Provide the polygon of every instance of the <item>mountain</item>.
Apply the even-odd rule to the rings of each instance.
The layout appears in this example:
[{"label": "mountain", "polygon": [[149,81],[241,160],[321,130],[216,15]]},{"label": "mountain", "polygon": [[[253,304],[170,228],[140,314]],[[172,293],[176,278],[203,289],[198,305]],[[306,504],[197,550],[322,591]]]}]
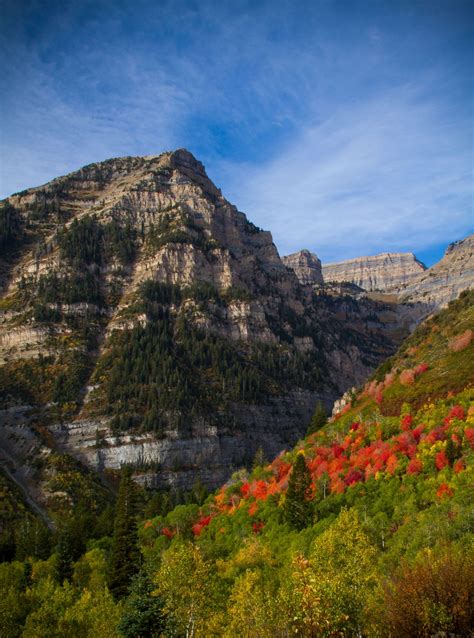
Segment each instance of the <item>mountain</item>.
[{"label": "mountain", "polygon": [[150,498],[130,481],[130,473],[124,469],[114,514],[106,500],[95,497],[99,490],[71,459],[55,453],[49,486],[57,501],[60,489],[67,508],[56,511],[57,528],[52,533],[29,516],[18,520],[24,507],[15,487],[0,477],[2,516],[0,520],[0,606],[3,636],[108,636],[173,636],[180,635],[267,638],[278,636],[359,636],[370,638],[446,635],[471,636],[474,619],[474,548],[472,536],[472,498],[474,455],[474,406],[473,379],[474,291],[464,292],[442,312],[423,323],[329,421],[313,420],[307,436],[272,460],[236,472],[209,497],[196,489],[191,499],[174,507],[167,494],[158,492]]},{"label": "mountain", "polygon": [[[340,393],[362,382],[378,363],[392,353],[404,334],[385,305],[366,300],[363,307],[351,297],[316,292],[302,285],[281,261],[270,234],[258,228],[224,198],[208,177],[202,164],[185,149],[148,157],[126,157],[93,164],[41,186],[10,196],[0,207],[1,264],[0,376],[3,448],[33,490],[42,482],[26,459],[46,458],[51,449],[72,455],[92,469],[104,472],[127,464],[134,468],[136,479],[153,487],[171,485],[188,488],[197,481],[216,486],[228,477],[233,468],[248,465],[260,446],[270,457],[302,436],[318,399],[329,408]],[[388,313],[382,320],[376,312],[386,308]]]},{"label": "mountain", "polygon": [[323,264],[322,269],[324,282],[345,282],[354,284],[368,292],[379,292],[397,295],[398,302],[402,304],[423,304],[426,314],[446,306],[448,302],[457,298],[462,291],[474,287],[474,234],[466,238],[449,245],[443,258],[428,269],[411,253],[385,253],[371,257],[362,257],[333,264]]},{"label": "mountain", "polygon": [[413,253],[382,253],[378,255],[357,258],[335,263],[324,264],[322,268],[324,282],[348,282],[353,283],[367,291],[390,292],[396,292],[401,288],[415,281],[426,270],[426,266],[416,258]]},{"label": "mountain", "polygon": [[306,285],[323,284],[323,278],[320,260],[308,250],[305,249],[287,256],[282,257],[282,261],[286,267],[294,271],[300,283]]}]

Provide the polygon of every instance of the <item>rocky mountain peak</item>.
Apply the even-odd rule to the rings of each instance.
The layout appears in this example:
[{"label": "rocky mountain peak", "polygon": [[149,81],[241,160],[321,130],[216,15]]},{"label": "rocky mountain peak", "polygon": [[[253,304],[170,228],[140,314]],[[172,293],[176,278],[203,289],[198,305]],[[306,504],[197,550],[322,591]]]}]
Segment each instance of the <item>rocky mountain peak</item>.
[{"label": "rocky mountain peak", "polygon": [[453,242],[449,244],[445,252],[445,257],[453,253],[458,252],[463,253],[465,252],[471,254],[473,249],[474,241],[474,234],[472,234],[467,237],[463,239]]},{"label": "rocky mountain peak", "polygon": [[433,309],[446,306],[450,301],[457,298],[462,291],[474,287],[474,233],[464,239],[451,243],[447,248],[443,258],[419,276],[401,291],[401,301],[413,303],[420,302],[425,304]]},{"label": "rocky mountain peak", "polygon": [[287,267],[294,271],[300,283],[306,285],[323,284],[323,278],[321,266],[321,262],[316,255],[305,249],[304,249],[295,253],[282,257],[282,261],[285,265]]}]

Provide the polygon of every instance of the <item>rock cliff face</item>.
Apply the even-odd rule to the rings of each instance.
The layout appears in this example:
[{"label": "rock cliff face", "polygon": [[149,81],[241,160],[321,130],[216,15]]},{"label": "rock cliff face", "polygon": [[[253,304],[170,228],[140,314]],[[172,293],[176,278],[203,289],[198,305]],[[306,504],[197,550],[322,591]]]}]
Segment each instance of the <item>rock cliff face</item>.
[{"label": "rock cliff face", "polygon": [[350,282],[369,292],[380,292],[395,295],[401,304],[418,304],[420,309],[419,318],[445,306],[452,300],[457,298],[462,291],[474,287],[474,234],[449,246],[442,260],[428,269],[411,253],[386,253],[372,257],[363,257],[334,264],[323,265],[322,269],[325,282]]},{"label": "rock cliff face", "polygon": [[387,293],[398,292],[401,288],[414,282],[427,268],[411,253],[383,253],[378,255],[358,258],[331,264],[324,264],[322,268],[324,282],[347,282],[355,284],[367,291],[378,291]]},{"label": "rock cliff face", "polygon": [[323,284],[323,279],[321,263],[317,256],[305,249],[287,256],[282,257],[282,262],[295,273],[300,283],[306,285]]},{"label": "rock cliff face", "polygon": [[449,245],[443,258],[408,285],[401,291],[400,298],[401,302],[421,302],[432,309],[442,308],[452,300],[457,298],[461,292],[474,286],[474,235],[470,235],[465,239]]},{"label": "rock cliff face", "polygon": [[[203,166],[186,150],[156,156],[119,158],[95,164],[41,186],[11,196],[0,206],[0,284],[3,290],[0,302],[0,407],[32,406],[36,425],[50,443],[73,454],[95,469],[117,468],[123,462],[135,467],[137,480],[154,485],[174,484],[189,488],[198,478],[209,485],[219,484],[236,468],[248,463],[259,446],[271,457],[303,435],[317,399],[329,406],[345,389],[359,384],[380,361],[393,352],[403,333],[390,308],[365,299],[363,308],[354,297],[317,294],[282,263],[269,232],[261,231],[224,198],[207,176]],[[318,260],[306,254],[300,275],[319,280]],[[14,424],[24,432],[28,424]]]}]

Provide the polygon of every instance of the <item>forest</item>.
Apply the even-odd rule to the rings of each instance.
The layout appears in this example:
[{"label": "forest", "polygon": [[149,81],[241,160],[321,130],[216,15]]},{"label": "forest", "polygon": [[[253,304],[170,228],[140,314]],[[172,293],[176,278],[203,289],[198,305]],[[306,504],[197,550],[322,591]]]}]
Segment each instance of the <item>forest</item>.
[{"label": "forest", "polygon": [[[474,294],[470,292],[418,328],[393,358],[381,366],[335,417],[327,418],[320,406],[305,437],[292,449],[267,462],[260,454],[251,468],[242,468],[222,487],[209,495],[199,484],[189,493],[148,492],[134,483],[132,468],[123,467],[112,491],[71,459],[58,454],[47,460],[55,469],[54,480],[66,496],[51,508],[53,526],[49,528],[26,510],[13,486],[4,480],[1,487],[8,512],[1,536],[0,617],[4,637],[143,637],[147,636],[344,637],[470,636],[474,625],[474,548],[472,504],[474,445],[474,416],[472,376]],[[169,338],[167,322],[145,337],[166,343]],[[126,374],[147,375],[146,363]],[[113,385],[122,387],[118,376]],[[173,296],[173,290],[158,293]]]},{"label": "forest", "polygon": [[181,425],[188,419],[200,414],[211,416],[232,402],[255,403],[294,387],[315,388],[322,375],[316,358],[282,346],[255,342],[233,342],[220,335],[197,328],[186,314],[184,302],[191,299],[197,307],[205,307],[208,303],[224,305],[234,298],[247,298],[248,292],[233,288],[220,292],[207,282],[196,282],[193,286],[182,287],[146,279],[141,286],[133,308],[134,313],[144,313],[147,318],[146,324],[119,331],[111,337],[108,350],[99,361],[92,382],[99,386],[92,396],[90,409],[113,416],[113,428],[118,432],[133,429],[153,432],[159,436],[167,422],[177,421]]}]

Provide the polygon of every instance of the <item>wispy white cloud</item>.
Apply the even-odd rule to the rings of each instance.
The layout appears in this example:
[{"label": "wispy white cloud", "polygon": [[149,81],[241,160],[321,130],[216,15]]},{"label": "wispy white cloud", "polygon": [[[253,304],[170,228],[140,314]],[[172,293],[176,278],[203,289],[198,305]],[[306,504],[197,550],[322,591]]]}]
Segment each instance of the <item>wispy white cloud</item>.
[{"label": "wispy white cloud", "polygon": [[344,104],[330,117],[301,131],[299,136],[262,166],[227,166],[223,169],[229,175],[231,197],[260,225],[271,229],[276,243],[283,254],[306,247],[312,249],[325,261],[391,250],[417,250],[459,238],[471,231],[474,224],[472,208],[472,143],[469,121],[461,122],[429,95],[427,87],[402,86],[359,104]]}]

